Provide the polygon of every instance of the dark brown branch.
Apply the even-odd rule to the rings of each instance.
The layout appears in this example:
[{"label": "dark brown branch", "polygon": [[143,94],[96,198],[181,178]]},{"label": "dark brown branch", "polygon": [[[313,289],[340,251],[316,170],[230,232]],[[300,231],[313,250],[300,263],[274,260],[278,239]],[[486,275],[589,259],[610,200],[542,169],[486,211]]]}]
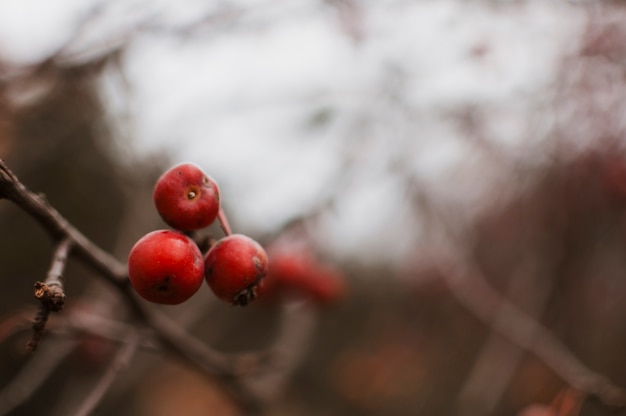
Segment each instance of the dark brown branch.
[{"label": "dark brown branch", "polygon": [[73,242],[68,238],[64,238],[57,245],[54,252],[52,261],[48,273],[44,282],[37,281],[34,285],[35,291],[35,296],[40,302],[40,306],[32,324],[33,332],[32,336],[27,345],[27,349],[31,351],[36,350],[39,342],[45,331],[45,328],[50,312],[57,312],[61,310],[65,301],[65,297],[63,281],[63,275],[70,250]]},{"label": "dark brown branch", "polygon": [[72,242],[69,238],[65,238],[58,243],[53,255],[53,259],[46,278],[44,282],[35,282],[35,297],[48,309],[55,312],[60,311],[64,304],[65,299],[63,275],[70,250],[71,250]]},{"label": "dark brown branch", "polygon": [[190,335],[176,323],[163,314],[155,311],[150,312],[138,302],[129,284],[126,266],[92,242],[75,228],[41,197],[28,190],[7,167],[4,161],[0,159],[0,197],[12,201],[37,221],[50,235],[54,242],[66,238],[72,241],[73,249],[72,253],[97,271],[99,275],[118,289],[135,317],[148,327],[153,329],[156,337],[164,348],[186,362],[194,365],[208,375],[217,378],[241,406],[248,411],[257,410],[262,401],[246,388],[240,378],[233,374],[234,363],[231,359],[208,348],[198,340]]},{"label": "dark brown branch", "polygon": [[47,323],[50,311],[48,307],[44,304],[41,304],[33,320],[32,327],[33,332],[30,339],[26,345],[27,350],[31,351],[35,351],[39,344],[39,342],[45,331],[46,323]]},{"label": "dark brown branch", "polygon": [[[82,336],[85,334],[90,334],[117,343],[127,342],[129,338],[133,337],[137,330],[135,326],[90,312],[81,311],[80,313],[74,313],[68,316],[52,329],[56,334],[73,336],[77,335]],[[158,350],[154,337],[143,336],[141,339],[140,348],[152,351]]]},{"label": "dark brown branch", "polygon": [[126,268],[108,253],[98,247],[72,226],[47,201],[43,196],[32,193],[22,184],[6,165],[4,161],[0,159],[0,197],[10,200],[34,218],[50,235],[53,240],[57,241],[67,237],[72,241],[76,254],[111,282],[120,285],[126,284]]}]

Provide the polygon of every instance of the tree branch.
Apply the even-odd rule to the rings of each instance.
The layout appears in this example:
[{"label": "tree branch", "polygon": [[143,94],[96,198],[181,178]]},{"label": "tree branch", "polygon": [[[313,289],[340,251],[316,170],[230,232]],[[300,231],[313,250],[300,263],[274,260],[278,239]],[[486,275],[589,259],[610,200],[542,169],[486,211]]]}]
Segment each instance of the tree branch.
[{"label": "tree branch", "polygon": [[184,361],[194,365],[207,375],[218,379],[225,388],[243,408],[249,411],[258,411],[261,404],[260,398],[254,395],[234,373],[234,362],[226,356],[208,348],[165,315],[156,311],[148,311],[136,298],[129,283],[126,266],[96,245],[74,227],[51,206],[43,197],[28,190],[9,169],[4,161],[0,159],[0,197],[12,201],[37,221],[50,235],[55,242],[64,239],[70,240],[73,248],[72,253],[79,257],[82,261],[96,270],[100,276],[117,288],[137,320],[153,330],[158,341],[165,349]]},{"label": "tree branch", "polygon": [[122,371],[128,367],[140,344],[140,334],[134,333],[126,343],[122,345],[105,373],[92,391],[83,402],[75,416],[88,416],[96,408],[120,373]]},{"label": "tree branch", "polygon": [[61,310],[65,301],[65,297],[63,281],[63,275],[70,250],[73,242],[68,238],[64,238],[57,245],[54,252],[52,262],[46,278],[44,282],[37,281],[34,285],[35,291],[35,296],[40,302],[40,307],[36,315],[32,326],[33,332],[31,339],[27,342],[27,349],[31,351],[36,350],[39,342],[45,331],[45,328],[50,312],[57,312]]},{"label": "tree branch", "polygon": [[457,261],[449,258],[440,262],[441,272],[454,296],[462,305],[476,317],[514,343],[537,356],[569,385],[580,392],[593,396],[609,407],[618,408],[626,407],[626,391],[615,385],[603,375],[596,373],[583,364],[563,343],[546,328],[492,288],[478,269],[467,261]]},{"label": "tree branch", "polygon": [[43,383],[47,378],[74,349],[76,345],[76,341],[64,339],[53,343],[45,343],[45,354],[36,354],[22,367],[20,371],[0,393],[0,416],[8,415],[16,408],[28,400]]},{"label": "tree branch", "polygon": [[[466,252],[463,245],[457,241],[460,237],[454,233],[445,215],[445,211],[431,200],[417,181],[411,178],[408,188],[412,195],[414,202],[432,222],[441,224],[442,232],[439,236],[439,253],[433,253],[435,258],[434,263],[456,300],[474,316],[518,346],[538,357],[566,383],[580,392],[596,398],[605,405],[612,408],[626,408],[626,390],[614,384],[606,377],[593,371],[580,360],[548,329],[494,289],[489,283],[480,269]],[[437,243],[433,242],[430,247],[437,247]]]}]

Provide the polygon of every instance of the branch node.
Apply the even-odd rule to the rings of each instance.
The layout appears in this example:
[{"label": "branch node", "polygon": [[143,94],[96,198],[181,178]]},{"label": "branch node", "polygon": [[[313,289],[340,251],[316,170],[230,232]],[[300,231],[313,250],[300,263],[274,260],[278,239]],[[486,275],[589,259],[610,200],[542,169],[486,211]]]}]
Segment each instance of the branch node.
[{"label": "branch node", "polygon": [[34,285],[34,295],[50,311],[57,312],[61,310],[64,304],[65,296],[62,286],[56,283],[47,284],[43,282],[37,281]]},{"label": "branch node", "polygon": [[38,281],[34,282],[34,297],[40,301],[40,307],[35,318],[32,326],[33,332],[31,339],[27,344],[27,349],[32,352],[36,349],[40,339],[45,332],[45,328],[50,312],[59,312],[63,307],[65,300],[65,296],[62,276],[64,271],[68,256],[72,246],[72,239],[66,238],[57,243],[51,265],[44,282]]}]

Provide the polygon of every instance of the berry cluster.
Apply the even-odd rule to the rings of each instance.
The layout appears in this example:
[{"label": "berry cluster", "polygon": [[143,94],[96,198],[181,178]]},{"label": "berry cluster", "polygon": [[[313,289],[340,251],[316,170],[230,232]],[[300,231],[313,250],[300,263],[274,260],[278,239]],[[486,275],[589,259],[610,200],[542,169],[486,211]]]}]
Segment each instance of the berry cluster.
[{"label": "berry cluster", "polygon": [[[163,220],[175,230],[155,230],[140,238],[131,249],[128,259],[128,271],[131,284],[138,294],[148,301],[161,304],[180,304],[198,291],[204,278],[218,299],[237,305],[246,305],[256,297],[257,289],[268,271],[268,257],[260,244],[245,235],[231,233],[220,205],[220,192],[216,182],[193,163],[184,163],[172,167],[159,178],[154,188],[153,197],[156,208]],[[217,219],[227,235],[216,242],[204,256],[195,242],[185,234],[211,225]]]}]

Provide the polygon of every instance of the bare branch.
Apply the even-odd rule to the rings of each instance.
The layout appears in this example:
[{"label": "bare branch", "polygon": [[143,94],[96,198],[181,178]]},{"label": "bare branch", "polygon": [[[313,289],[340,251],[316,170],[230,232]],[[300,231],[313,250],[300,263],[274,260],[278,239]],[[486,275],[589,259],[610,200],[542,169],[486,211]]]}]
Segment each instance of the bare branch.
[{"label": "bare branch", "polygon": [[448,258],[439,263],[441,272],[455,297],[466,309],[483,322],[522,348],[534,354],[543,361],[570,386],[579,391],[598,398],[601,402],[610,407],[622,408],[626,406],[626,390],[612,384],[605,376],[596,373],[587,367],[556,337],[546,328],[492,288],[479,270],[468,262]]},{"label": "bare branch", "polygon": [[29,399],[48,377],[72,351],[76,345],[75,341],[63,339],[58,340],[54,343],[45,344],[46,349],[44,354],[38,354],[32,355],[30,361],[27,362],[16,377],[0,392],[0,416],[8,415],[17,407]]},{"label": "bare branch", "polygon": [[[493,414],[524,355],[524,350],[516,344],[505,338],[497,331],[492,331],[481,350],[469,375],[466,380],[457,400],[459,415],[468,415]],[[539,259],[531,255],[529,259],[524,259],[517,265],[509,279],[508,287],[505,296],[510,299],[515,298],[532,319],[538,319],[544,312],[547,307],[549,299],[555,287],[555,280],[540,271]],[[554,272],[553,268],[548,267],[548,273]],[[534,281],[532,285],[525,284],[530,280]]]},{"label": "bare branch", "polygon": [[568,384],[578,391],[597,398],[608,407],[619,408],[626,407],[626,390],[615,385],[603,375],[594,372],[581,361],[548,329],[494,289],[489,283],[480,269],[466,252],[463,245],[458,242],[459,235],[453,231],[443,209],[414,181],[409,180],[409,188],[415,204],[427,214],[432,222],[441,225],[439,259],[435,253],[435,265],[446,282],[453,296],[474,316],[518,346],[535,355],[540,359]]},{"label": "bare branch", "polygon": [[133,357],[137,351],[140,343],[140,336],[135,332],[119,350],[103,376],[92,391],[83,402],[75,416],[87,416],[93,411],[103,398],[121,372],[128,367]]},{"label": "bare branch", "polygon": [[65,301],[65,296],[63,282],[63,275],[70,250],[71,250],[72,242],[69,238],[65,238],[58,243],[53,255],[53,259],[46,278],[44,282],[37,281],[34,285],[35,289],[35,296],[40,302],[40,307],[36,315],[32,326],[33,332],[31,339],[27,342],[27,349],[33,351],[37,349],[38,343],[45,331],[45,328],[48,318],[50,312],[57,312],[61,310]]},{"label": "bare branch", "polygon": [[103,276],[116,285],[123,285],[127,283],[125,266],[117,261],[114,257],[97,246],[71,225],[47,202],[43,196],[32,193],[22,184],[6,165],[4,161],[0,159],[0,196],[10,200],[34,218],[50,235],[53,240],[57,241],[67,237],[72,241],[77,255],[81,257],[85,262],[93,267]]},{"label": "bare branch", "polygon": [[73,251],[80,259],[93,268],[107,281],[112,284],[119,290],[134,316],[141,322],[153,330],[160,343],[164,348],[183,360],[194,365],[208,375],[217,378],[242,407],[249,410],[257,409],[260,404],[259,398],[254,396],[233,373],[234,364],[228,357],[208,348],[201,342],[190,335],[176,323],[163,314],[156,311],[148,311],[136,298],[129,284],[126,266],[92,242],[74,227],[41,197],[28,190],[7,167],[3,160],[0,160],[0,196],[12,201],[35,219],[51,236],[56,241],[66,238],[72,241]]},{"label": "bare branch", "polygon": [[282,307],[281,326],[280,334],[267,355],[260,355],[267,360],[259,365],[259,371],[250,375],[247,379],[247,384],[260,396],[268,400],[274,397],[282,388],[285,381],[295,368],[306,352],[316,325],[318,316],[315,305],[306,300],[285,303]]}]

